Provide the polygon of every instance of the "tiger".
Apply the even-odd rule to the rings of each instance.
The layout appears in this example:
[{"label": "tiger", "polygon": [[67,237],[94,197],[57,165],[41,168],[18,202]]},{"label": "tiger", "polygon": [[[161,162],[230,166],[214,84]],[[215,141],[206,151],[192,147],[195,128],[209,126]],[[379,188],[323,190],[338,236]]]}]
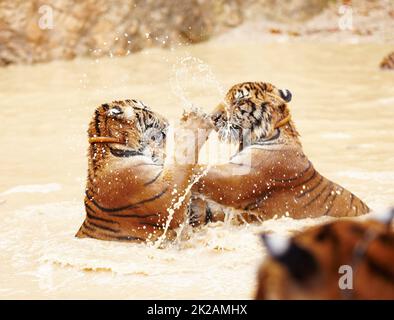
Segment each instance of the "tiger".
[{"label": "tiger", "polygon": [[380,64],[380,68],[383,69],[394,70],[394,52],[392,52],[392,53],[385,57]]},{"label": "tiger", "polygon": [[[132,99],[102,104],[95,111],[88,129],[89,144],[88,155],[88,174],[84,201],[86,216],[76,235],[79,238],[92,238],[106,240],[144,242],[155,241],[161,237],[170,240],[176,238],[176,231],[187,217],[191,193],[182,194],[198,172],[195,165],[199,159],[180,163],[171,155],[165,155],[166,136],[169,128],[169,122],[140,101]],[[184,152],[186,135],[178,133],[184,128],[196,135],[199,128],[212,128],[211,119],[194,110],[183,114],[179,127],[174,135],[175,152]],[[205,141],[200,135],[196,147],[201,148]]]},{"label": "tiger", "polygon": [[394,209],[391,210],[376,217],[365,221],[357,221],[350,219],[342,219],[308,228],[292,237],[288,238],[273,234],[263,234],[262,237],[268,256],[259,268],[255,299],[390,299],[394,299],[394,234],[392,224]]},{"label": "tiger", "polygon": [[[232,86],[223,100],[211,115],[214,127],[222,141],[237,144],[239,150],[228,163],[209,166],[206,174],[193,187],[193,197],[196,199],[191,214],[196,225],[203,224],[212,221],[221,221],[225,218],[224,209],[231,209],[236,215],[238,222],[256,222],[286,215],[295,219],[324,216],[340,217],[361,215],[370,211],[369,207],[355,195],[339,185],[322,176],[315,168],[303,151],[298,132],[291,117],[288,105],[292,98],[290,90],[280,90],[270,83],[258,82],[245,82]],[[237,174],[241,170],[243,174]]]}]

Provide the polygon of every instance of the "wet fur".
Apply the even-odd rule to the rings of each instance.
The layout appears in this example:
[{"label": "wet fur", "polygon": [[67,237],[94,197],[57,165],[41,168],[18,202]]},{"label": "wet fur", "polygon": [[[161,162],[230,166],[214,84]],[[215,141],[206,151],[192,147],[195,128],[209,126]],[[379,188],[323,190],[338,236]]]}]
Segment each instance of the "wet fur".
[{"label": "wet fur", "polygon": [[[86,217],[76,236],[80,238],[87,237],[105,240],[130,241],[143,242],[148,240],[154,241],[163,234],[164,227],[169,216],[168,208],[172,206],[182,194],[173,194],[174,189],[185,190],[194,173],[194,164],[180,165],[174,163],[166,164],[165,146],[168,121],[137,100],[124,100],[101,105],[95,111],[89,126],[88,133],[89,138],[100,137],[118,138],[125,143],[91,143],[88,152],[88,175],[86,187],[85,205]],[[174,214],[166,234],[166,239],[173,239],[176,235],[176,229],[186,220],[190,194],[185,196],[185,200],[178,208],[174,208]],[[181,122],[187,127],[188,116],[184,116]],[[196,119],[196,125],[202,125]]]},{"label": "wet fur", "polygon": [[[194,190],[196,197],[200,196],[220,205],[224,208],[236,209],[242,216],[242,221],[252,222],[285,215],[295,218],[317,217],[327,215],[339,217],[344,216],[356,216],[369,212],[368,206],[350,192],[319,174],[303,152],[298,133],[292,120],[279,128],[275,128],[276,124],[282,121],[291,114],[286,100],[292,97],[271,84],[259,82],[245,82],[232,87],[227,94],[224,101],[215,111],[212,115],[216,130],[224,141],[239,144],[239,153],[234,156],[228,164],[211,167],[207,175],[201,179]],[[249,174],[237,176],[230,173],[238,167],[243,167],[249,170]],[[250,137],[247,142],[241,144],[238,137],[242,137],[241,131],[250,131]],[[201,216],[199,223],[206,221],[204,212],[196,209],[193,216]],[[223,212],[217,211],[218,215],[223,216]]]}]

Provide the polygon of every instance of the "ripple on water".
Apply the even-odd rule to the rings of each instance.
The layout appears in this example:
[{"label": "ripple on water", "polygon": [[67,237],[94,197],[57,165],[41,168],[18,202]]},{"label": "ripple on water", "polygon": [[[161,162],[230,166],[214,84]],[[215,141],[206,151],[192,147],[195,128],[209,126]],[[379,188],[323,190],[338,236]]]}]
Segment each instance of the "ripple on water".
[{"label": "ripple on water", "polygon": [[[220,223],[210,225],[197,232],[191,232],[189,239],[163,249],[159,249],[142,244],[101,241],[93,239],[78,239],[74,237],[83,217],[83,206],[72,201],[35,206],[30,206],[17,211],[3,220],[0,234],[2,254],[11,259],[15,274],[28,275],[34,281],[38,282],[41,289],[52,293],[58,290],[66,290],[70,283],[78,283],[79,290],[88,290],[111,281],[115,282],[114,275],[119,286],[127,290],[136,290],[133,284],[154,281],[167,283],[172,279],[180,280],[172,283],[172,291],[183,292],[190,292],[190,286],[198,285],[199,294],[216,291],[219,298],[234,297],[233,291],[237,290],[236,298],[250,298],[254,287],[255,271],[264,254],[259,237],[260,232],[277,232],[281,234],[288,234],[319,222],[325,221],[329,218],[297,220],[286,218],[265,221],[262,225],[251,225],[237,226]],[[168,290],[164,288],[157,288],[153,295],[170,298]],[[52,277],[62,270],[73,270],[73,272],[67,271],[67,276],[54,281]],[[134,282],[125,282],[131,274]],[[82,275],[94,273],[93,279]],[[136,296],[141,296],[137,289]],[[95,294],[90,291],[90,296]],[[221,288],[225,284],[226,289]]]}]

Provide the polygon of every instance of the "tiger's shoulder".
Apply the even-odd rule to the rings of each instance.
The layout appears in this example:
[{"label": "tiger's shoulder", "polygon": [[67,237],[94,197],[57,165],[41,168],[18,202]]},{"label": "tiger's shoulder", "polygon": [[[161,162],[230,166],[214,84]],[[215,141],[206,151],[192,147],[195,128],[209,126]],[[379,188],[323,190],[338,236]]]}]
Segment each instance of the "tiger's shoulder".
[{"label": "tiger's shoulder", "polygon": [[296,218],[302,218],[324,216],[355,216],[369,212],[368,206],[354,194],[323,176],[318,172],[303,151],[298,132],[292,119],[289,104],[293,96],[289,90],[282,90],[269,83],[261,82],[245,82],[232,86],[223,100],[211,115],[219,138],[224,142],[238,146],[238,152],[227,164],[210,167],[207,174],[198,181],[194,190],[209,199],[230,209],[241,211],[243,216],[252,218],[256,215],[262,220],[284,215]]},{"label": "tiger's shoulder", "polygon": [[168,124],[167,120],[138,100],[123,100],[103,104],[96,108],[89,125],[88,134],[89,143],[88,156],[88,173],[84,200],[86,215],[84,222],[78,232],[76,237],[88,237],[106,240],[133,241],[144,241],[161,230],[164,218],[145,207],[155,205],[159,206],[168,198],[169,188],[167,183],[163,182],[165,175],[163,171],[165,140]]}]

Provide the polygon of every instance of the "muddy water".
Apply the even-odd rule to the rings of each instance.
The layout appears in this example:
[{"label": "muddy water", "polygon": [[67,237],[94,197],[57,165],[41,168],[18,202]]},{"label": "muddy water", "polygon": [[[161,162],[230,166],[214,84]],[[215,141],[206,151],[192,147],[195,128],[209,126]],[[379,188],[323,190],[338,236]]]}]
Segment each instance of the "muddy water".
[{"label": "muddy water", "polygon": [[122,58],[60,62],[31,66],[15,66],[0,70],[0,217],[0,298],[251,298],[254,292],[255,271],[264,254],[257,235],[264,229],[285,233],[292,232],[322,220],[295,221],[287,217],[268,221],[261,226],[231,226],[220,224],[212,225],[167,249],[156,249],[140,245],[72,238],[84,217],[82,203],[86,171],[86,129],[95,105],[117,99],[138,98],[172,120],[176,120],[183,108],[194,104],[209,111],[218,103],[226,89],[234,83],[249,80],[263,80],[291,90],[294,98],[291,104],[294,120],[299,130],[306,153],[323,174],[359,195],[375,210],[394,203],[394,73],[378,71],[380,58],[393,48],[382,45],[289,44],[227,45],[211,42],[203,45],[169,51],[153,50]]}]

